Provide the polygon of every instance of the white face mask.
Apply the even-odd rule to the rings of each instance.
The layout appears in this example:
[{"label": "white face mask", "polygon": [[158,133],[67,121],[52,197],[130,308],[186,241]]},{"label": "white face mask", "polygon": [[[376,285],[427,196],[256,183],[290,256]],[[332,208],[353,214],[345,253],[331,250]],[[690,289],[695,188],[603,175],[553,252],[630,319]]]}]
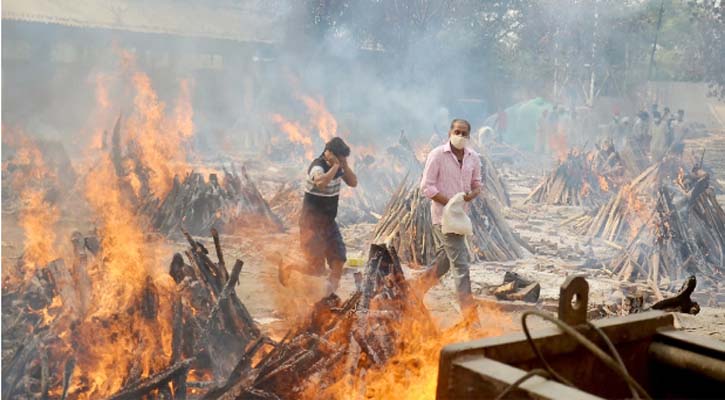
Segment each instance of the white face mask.
[{"label": "white face mask", "polygon": [[451,135],[450,138],[450,142],[452,146],[459,150],[463,150],[467,145],[469,141],[469,138],[461,136],[455,135]]}]

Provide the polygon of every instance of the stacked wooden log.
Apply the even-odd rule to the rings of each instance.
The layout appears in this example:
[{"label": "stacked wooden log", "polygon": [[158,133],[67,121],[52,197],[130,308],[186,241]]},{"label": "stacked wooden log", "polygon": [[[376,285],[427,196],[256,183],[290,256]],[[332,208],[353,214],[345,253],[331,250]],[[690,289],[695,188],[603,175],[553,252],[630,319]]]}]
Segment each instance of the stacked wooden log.
[{"label": "stacked wooden log", "polygon": [[554,205],[569,205],[574,206],[597,207],[611,196],[629,177],[628,169],[623,163],[621,158],[610,143],[605,141],[588,154],[572,148],[558,165],[529,195],[525,200],[525,203],[542,203]]},{"label": "stacked wooden log", "polygon": [[[374,233],[374,243],[386,243],[398,249],[402,260],[418,265],[428,265],[434,261],[436,245],[432,231],[432,223],[429,199],[422,195],[419,188],[419,179],[406,179],[401,184],[389,203],[383,216],[376,226]],[[471,203],[469,213],[475,233],[469,238],[469,247],[475,259],[490,261],[505,261],[524,257],[527,253],[525,249],[526,245],[512,230],[500,213],[496,203],[485,197],[477,199]]]},{"label": "stacked wooden log", "polygon": [[485,191],[487,198],[497,200],[502,206],[511,207],[511,202],[507,185],[503,177],[494,164],[491,158],[486,153],[481,153],[480,158],[481,160],[482,178],[484,182]]},{"label": "stacked wooden log", "polygon": [[233,167],[229,170],[223,168],[223,177],[221,182],[216,173],[211,173],[206,180],[202,174],[192,171],[181,181],[175,176],[172,189],[161,201],[158,207],[147,211],[151,216],[153,227],[162,232],[168,234],[176,232],[182,227],[195,235],[203,234],[213,228],[223,231],[226,227],[238,227],[249,228],[264,227],[269,229],[282,230],[282,225],[243,168],[238,175]]},{"label": "stacked wooden log", "polygon": [[[118,315],[110,314],[112,318],[139,318],[145,326],[168,327],[172,333],[170,359],[166,368],[152,369],[142,378],[141,357],[126,370],[113,371],[123,378],[124,386],[110,399],[136,399],[145,397],[184,398],[188,387],[201,386],[189,371],[209,371],[210,376],[219,378],[229,376],[241,356],[245,347],[260,336],[260,332],[246,309],[233,291],[243,264],[239,259],[229,273],[226,268],[217,232],[212,232],[219,262],[212,262],[204,246],[186,234],[191,247],[186,253],[188,265],[179,254],[174,255],[169,274],[178,283],[171,297],[161,296],[158,287],[149,277],[134,304],[119,304]],[[104,327],[115,324],[114,320],[101,321],[89,303],[88,293],[93,283],[87,270],[104,270],[98,238],[77,233],[72,236],[73,256],[71,264],[59,259],[37,269],[35,274],[16,287],[3,287],[3,348],[2,359],[3,399],[20,398],[49,398],[49,393],[58,398],[74,398],[90,391],[87,374],[94,371],[76,370],[76,364],[114,349],[86,348],[94,339],[79,336],[90,332],[104,336]],[[131,338],[142,341],[133,334],[135,323],[125,327]],[[172,312],[164,315],[160,310],[171,308]],[[89,265],[101,262],[98,268]]]},{"label": "stacked wooden log", "polygon": [[[210,173],[207,180],[201,173],[191,171],[182,179],[178,176],[174,177],[172,189],[161,198],[157,198],[148,178],[149,172],[131,148],[124,150],[121,141],[121,115],[113,128],[110,150],[116,173],[124,193],[138,208],[139,212],[149,218],[154,229],[168,235],[177,233],[183,228],[196,235],[206,234],[211,228],[222,230],[234,228],[262,228],[281,231],[283,226],[243,167],[238,169],[232,165],[229,170],[222,168],[223,175],[220,181],[218,173]],[[130,173],[125,166],[127,159],[133,160],[130,164],[135,166],[133,173],[138,178],[140,189],[136,190],[131,189],[126,178]]]},{"label": "stacked wooden log", "polygon": [[661,161],[652,165],[626,185],[614,196],[601,206],[593,216],[587,215],[583,216],[574,222],[575,229],[582,234],[602,238],[614,242],[626,242],[637,233],[637,230],[645,224],[645,220],[650,217],[650,210],[654,209],[659,187],[666,182],[673,182],[685,167],[680,157],[668,157]]},{"label": "stacked wooden log", "polygon": [[674,183],[663,183],[657,188],[654,208],[650,209],[649,218],[618,256],[611,263],[610,268],[621,280],[643,280],[649,283],[657,294],[661,286],[676,290],[675,282],[680,282],[691,275],[695,275],[704,282],[706,286],[715,284],[722,279],[725,268],[725,214],[708,183],[710,176],[699,169],[687,174],[680,173]]}]

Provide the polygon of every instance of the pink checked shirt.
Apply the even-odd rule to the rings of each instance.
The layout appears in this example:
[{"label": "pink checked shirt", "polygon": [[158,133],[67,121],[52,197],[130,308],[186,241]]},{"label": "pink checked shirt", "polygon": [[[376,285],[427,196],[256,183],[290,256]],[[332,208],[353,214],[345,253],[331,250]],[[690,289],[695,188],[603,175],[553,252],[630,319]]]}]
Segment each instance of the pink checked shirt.
[{"label": "pink checked shirt", "polygon": [[[464,157],[461,165],[451,149],[450,141],[446,143],[432,150],[428,155],[421,182],[421,190],[426,197],[431,198],[440,193],[449,198],[460,192],[465,193],[482,186],[481,177],[481,167],[479,155],[475,151],[468,148],[464,148]],[[432,220],[433,224],[440,224],[444,206],[432,200],[431,204]]]}]

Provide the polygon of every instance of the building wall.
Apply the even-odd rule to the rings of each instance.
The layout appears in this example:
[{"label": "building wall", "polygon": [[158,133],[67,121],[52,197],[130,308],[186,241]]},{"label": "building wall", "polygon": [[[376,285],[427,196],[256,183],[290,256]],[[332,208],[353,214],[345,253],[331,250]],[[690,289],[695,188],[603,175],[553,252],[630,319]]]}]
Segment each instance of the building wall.
[{"label": "building wall", "polygon": [[[204,143],[212,147],[220,135],[243,136],[250,132],[229,132],[240,116],[254,113],[255,99],[259,92],[260,64],[258,55],[273,52],[275,46],[264,43],[249,43],[225,40],[183,37],[161,34],[137,33],[114,30],[70,27],[59,25],[4,20],[2,26],[3,124],[23,125],[29,121],[38,120],[49,131],[39,133],[46,136],[71,135],[83,125],[83,113],[93,109],[95,98],[89,79],[97,72],[112,72],[118,69],[119,49],[135,53],[138,67],[149,75],[160,98],[167,101],[172,100],[177,90],[180,79],[191,79],[193,83],[192,101],[195,114],[195,122],[201,130],[210,131]],[[248,139],[240,143],[251,143]]]}]

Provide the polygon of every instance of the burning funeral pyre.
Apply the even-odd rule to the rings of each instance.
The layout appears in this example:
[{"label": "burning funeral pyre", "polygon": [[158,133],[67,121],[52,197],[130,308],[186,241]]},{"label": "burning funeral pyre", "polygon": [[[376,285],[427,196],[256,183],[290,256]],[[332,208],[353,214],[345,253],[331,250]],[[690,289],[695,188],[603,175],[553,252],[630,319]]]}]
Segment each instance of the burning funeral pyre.
[{"label": "burning funeral pyre", "polygon": [[[644,173],[642,179],[632,183],[634,189],[639,185],[645,185],[651,194],[640,214],[638,225],[634,225],[623,208],[636,206],[631,202],[623,202],[621,206],[607,208],[615,211],[609,221],[628,220],[630,239],[620,255],[614,259],[609,268],[622,280],[646,280],[658,292],[658,287],[669,287],[691,275],[695,275],[707,285],[717,283],[725,270],[725,213],[716,199],[714,191],[709,185],[710,177],[698,164],[687,173],[678,160],[670,156]],[[608,230],[617,233],[619,227]]]},{"label": "burning funeral pyre", "polygon": [[530,193],[524,202],[593,207],[597,207],[621,186],[629,174],[619,155],[610,141],[605,141],[593,150],[587,153],[575,148],[570,149],[552,172]]},{"label": "burning funeral pyre", "polygon": [[117,177],[126,187],[126,195],[133,197],[141,213],[150,218],[153,228],[164,234],[175,234],[182,228],[193,234],[203,234],[213,228],[222,230],[226,227],[265,227],[272,230],[282,230],[282,225],[247,174],[243,167],[237,172],[233,165],[229,170],[222,168],[223,176],[211,171],[207,178],[201,173],[193,171],[186,173],[182,180],[178,174],[174,175],[171,187],[163,191],[154,186],[150,176],[152,169],[145,162],[142,149],[131,139],[123,150],[121,129],[122,119],[120,115],[113,130],[112,139],[111,154]]},{"label": "burning funeral pyre", "polygon": [[62,188],[70,188],[75,184],[76,175],[69,157],[61,143],[53,141],[32,138],[14,129],[4,129],[2,137],[2,207],[5,212],[11,212],[21,208],[22,199],[27,197],[21,192],[13,189],[23,186],[26,181],[34,181],[36,190],[41,188],[44,192],[51,196],[56,196],[60,194]]},{"label": "burning funeral pyre", "polygon": [[[274,340],[262,334],[234,290],[244,263],[237,259],[230,272],[221,249],[218,232],[211,231],[217,260],[213,262],[205,245],[184,232],[190,246],[184,255],[174,254],[169,270],[155,277],[148,276],[127,301],[126,308],[102,314],[94,301],[101,295],[90,283],[98,268],[104,268],[112,243],[94,236],[73,235],[73,253],[68,260],[58,259],[38,268],[24,286],[3,291],[3,398],[107,398],[111,399],[164,398],[315,398],[370,393],[384,389],[383,369],[395,360],[403,362],[410,385],[421,379],[434,383],[435,361],[441,337],[420,298],[409,288],[394,250],[375,245],[371,247],[365,273],[356,275],[357,290],[345,302],[333,294],[319,301],[304,324],[292,330],[282,340]],[[447,338],[463,338],[459,326],[443,334]],[[409,335],[416,335],[417,341],[409,342]]]}]

